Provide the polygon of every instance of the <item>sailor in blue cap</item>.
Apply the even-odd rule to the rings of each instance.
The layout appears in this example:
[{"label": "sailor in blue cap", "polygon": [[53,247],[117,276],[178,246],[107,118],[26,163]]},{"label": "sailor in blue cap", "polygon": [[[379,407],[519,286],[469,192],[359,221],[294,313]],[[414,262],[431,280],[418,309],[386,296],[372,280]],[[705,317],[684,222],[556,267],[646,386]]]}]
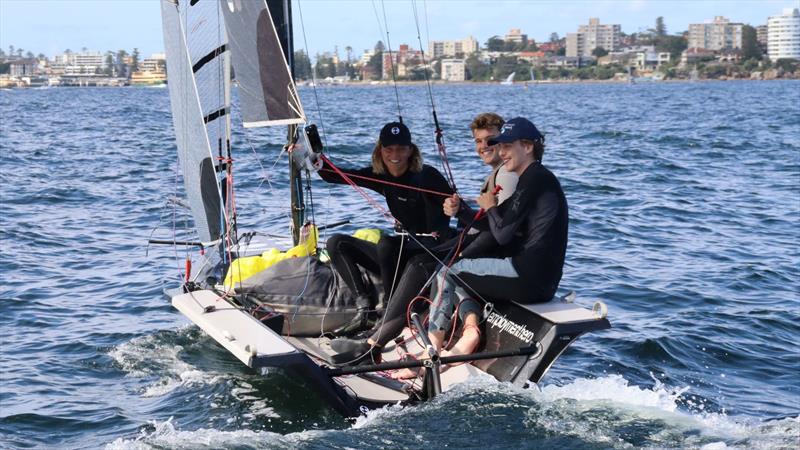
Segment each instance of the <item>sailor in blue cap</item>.
[{"label": "sailor in blue cap", "polygon": [[[438,275],[431,297],[432,302],[428,332],[432,343],[440,349],[453,324],[456,308],[471,310],[465,319],[462,337],[451,350],[441,355],[464,354],[476,351],[480,341],[480,308],[474,298],[496,303],[507,301],[522,303],[548,302],[554,295],[561,278],[567,243],[568,219],[568,206],[559,181],[541,162],[544,151],[544,137],[531,121],[517,116],[504,124],[499,135],[489,141],[489,145],[496,145],[505,168],[520,177],[513,195],[499,206],[495,193],[485,192],[476,200],[486,213],[490,229],[481,232],[461,253],[458,260],[450,267],[442,269]],[[417,376],[414,372],[406,369],[394,375],[397,379]]]}]

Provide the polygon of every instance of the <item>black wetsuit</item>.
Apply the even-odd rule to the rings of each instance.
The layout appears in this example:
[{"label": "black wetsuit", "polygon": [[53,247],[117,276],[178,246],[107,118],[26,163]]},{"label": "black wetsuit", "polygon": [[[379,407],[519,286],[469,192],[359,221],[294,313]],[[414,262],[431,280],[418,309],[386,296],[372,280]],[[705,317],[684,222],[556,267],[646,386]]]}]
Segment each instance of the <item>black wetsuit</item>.
[{"label": "black wetsuit", "polygon": [[534,161],[521,175],[514,194],[502,204],[487,211],[489,231],[482,231],[461,253],[461,258],[511,257],[513,266],[519,276],[514,278],[485,275],[481,276],[462,272],[458,276],[472,289],[485,298],[495,300],[512,300],[523,303],[532,303],[549,301],[555,293],[561,278],[568,238],[568,205],[559,182],[553,173],[539,163]]},{"label": "black wetsuit", "polygon": [[[369,294],[358,269],[357,265],[375,273],[380,273],[384,289],[384,298],[388,299],[397,272],[397,279],[402,274],[406,263],[411,257],[425,251],[412,240],[402,241],[403,248],[398,268],[398,253],[402,239],[398,236],[384,236],[377,245],[350,236],[338,234],[330,237],[327,242],[327,249],[334,268],[358,297],[363,298]],[[422,244],[431,247],[455,234],[449,226],[450,218],[444,214],[442,206],[445,196],[421,192],[352,176],[351,180],[357,185],[374,191],[384,196],[391,213],[402,225],[403,231],[415,234],[437,233],[439,238],[429,237],[416,237]],[[388,173],[377,174],[369,167],[358,169],[339,169],[346,174],[367,177],[398,184],[417,187],[450,195],[452,190],[440,172],[431,166],[423,165],[422,171],[416,173],[407,171],[399,177],[395,177]],[[346,182],[325,162],[319,173],[323,180],[334,183],[345,184]]]}]

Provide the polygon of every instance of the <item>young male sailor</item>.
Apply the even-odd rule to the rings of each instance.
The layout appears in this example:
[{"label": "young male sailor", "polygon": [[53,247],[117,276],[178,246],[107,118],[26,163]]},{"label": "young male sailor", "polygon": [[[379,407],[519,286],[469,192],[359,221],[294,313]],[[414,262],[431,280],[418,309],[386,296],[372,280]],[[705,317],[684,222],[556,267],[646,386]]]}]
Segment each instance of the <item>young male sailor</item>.
[{"label": "young male sailor", "polygon": [[[486,112],[476,116],[470,124],[470,128],[473,136],[476,152],[481,160],[492,168],[492,172],[488,175],[483,184],[479,193],[494,192],[496,186],[502,186],[497,196],[498,205],[502,203],[514,193],[518,178],[516,173],[508,171],[504,166],[498,152],[497,147],[489,144],[490,139],[500,134],[500,130],[504,123],[503,118],[496,113]],[[456,194],[445,200],[443,207],[445,214],[452,217],[457,217],[463,224],[469,224],[475,216],[475,211],[460,200]],[[470,234],[474,234],[485,227],[475,223],[470,230]]]},{"label": "young male sailor", "polygon": [[335,183],[346,183],[344,175],[355,185],[370,189],[384,196],[390,212],[402,227],[402,231],[414,234],[417,240],[409,240],[400,236],[383,236],[377,245],[348,235],[336,234],[328,238],[326,246],[333,267],[356,296],[356,303],[359,312],[351,322],[334,331],[335,335],[348,335],[367,328],[369,315],[374,303],[359,271],[359,266],[369,271],[380,275],[384,291],[384,301],[388,299],[397,281],[395,277],[402,273],[406,263],[411,257],[425,251],[417,243],[430,247],[451,237],[454,231],[449,227],[450,217],[444,214],[441,207],[443,195],[452,194],[452,190],[442,174],[436,169],[423,163],[422,156],[417,146],[413,143],[409,129],[401,122],[391,122],[383,126],[378,140],[372,152],[372,165],[359,169],[335,169],[323,158],[324,165],[318,173],[324,181]]},{"label": "young male sailor", "polygon": [[[459,260],[450,267],[440,271],[431,308],[428,330],[431,341],[439,351],[450,328],[456,308],[467,311],[464,321],[464,336],[450,353],[472,353],[479,344],[480,334],[478,327],[480,309],[476,302],[465,297],[473,296],[493,302],[514,301],[521,303],[545,302],[553,297],[561,278],[567,243],[568,221],[568,206],[559,181],[541,162],[544,150],[544,138],[535,125],[525,118],[517,117],[503,125],[500,135],[489,140],[489,145],[499,145],[499,154],[505,168],[519,176],[515,192],[506,202],[498,206],[497,197],[490,192],[482,193],[477,202],[486,212],[490,229],[480,233],[459,256]],[[415,371],[405,370],[395,374],[396,379],[416,376]]]},{"label": "young male sailor", "polygon": [[[406,324],[406,316],[409,305],[420,293],[429,279],[437,270],[438,262],[428,254],[416,255],[409,261],[394,293],[387,303],[387,308],[382,319],[366,340],[344,339],[337,339],[332,342],[332,348],[340,353],[334,357],[334,362],[341,363],[375,359],[383,346],[399,335]],[[517,174],[509,171],[504,168],[496,147],[489,145],[488,141],[499,134],[504,119],[495,113],[488,112],[477,115],[470,124],[477,154],[485,163],[493,168],[492,172],[488,175],[480,192],[493,192],[495,185],[503,185],[502,195],[497,197],[500,204],[513,194],[518,178]],[[476,213],[455,195],[445,200],[443,210],[448,216],[457,217],[465,224],[472,223]],[[432,250],[443,259],[456,243],[451,242]],[[484,227],[479,225],[473,227],[477,233],[478,228],[488,229],[488,225]],[[360,358],[369,354],[372,358]]]}]

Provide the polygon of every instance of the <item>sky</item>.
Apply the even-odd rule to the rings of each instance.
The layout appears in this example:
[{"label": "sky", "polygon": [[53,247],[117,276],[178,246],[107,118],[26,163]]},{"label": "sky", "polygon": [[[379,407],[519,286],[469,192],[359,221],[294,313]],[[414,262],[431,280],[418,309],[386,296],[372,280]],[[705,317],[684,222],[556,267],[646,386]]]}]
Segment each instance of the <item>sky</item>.
[{"label": "sky", "polygon": [[[755,25],[765,24],[769,16],[780,14],[784,8],[800,8],[800,0],[485,0],[293,0],[295,31],[295,49],[306,49],[313,55],[338,48],[340,56],[345,57],[345,47],[352,46],[356,57],[380,40],[386,43],[386,27],[393,50],[403,43],[419,49],[416,24],[418,22],[424,50],[428,40],[456,40],[472,35],[482,44],[493,35],[503,36],[510,28],[521,28],[523,33],[538,41],[546,41],[553,31],[563,37],[568,32],[574,32],[591,17],[599,17],[601,24],[620,24],[624,33],[631,33],[653,27],[656,17],[663,15],[669,34],[687,30],[690,23],[703,23],[721,14],[732,21]],[[50,57],[67,49],[78,51],[84,48],[101,51],[138,48],[143,57],[163,50],[160,10],[160,0],[0,0],[0,48],[7,52],[10,45]],[[416,4],[418,21],[413,18]],[[388,24],[383,19],[384,8]]]}]

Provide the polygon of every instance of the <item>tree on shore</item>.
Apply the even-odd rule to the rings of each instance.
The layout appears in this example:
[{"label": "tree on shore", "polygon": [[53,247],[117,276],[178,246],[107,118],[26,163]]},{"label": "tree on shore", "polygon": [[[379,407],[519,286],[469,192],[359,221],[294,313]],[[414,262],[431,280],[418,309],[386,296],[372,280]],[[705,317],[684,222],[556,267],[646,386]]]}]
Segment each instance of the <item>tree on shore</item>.
[{"label": "tree on shore", "polygon": [[135,72],[139,70],[139,58],[140,54],[139,53],[138,48],[134,48],[132,53],[131,56],[131,72]]},{"label": "tree on shore", "polygon": [[550,34],[549,42],[554,43],[558,42],[560,38],[559,37],[558,33],[554,32]]},{"label": "tree on shore", "polygon": [[482,62],[476,53],[472,53],[467,59],[465,65],[466,65],[467,79],[478,81],[488,80],[492,71],[490,66]]},{"label": "tree on shore", "polygon": [[382,41],[378,41],[374,47],[374,53],[366,65],[369,75],[372,80],[379,80],[382,78],[383,58],[384,45],[383,45]]},{"label": "tree on shore", "polygon": [[762,52],[757,40],[757,32],[755,28],[749,25],[744,25],[742,28],[742,59],[747,60],[751,59],[756,60],[762,60]]},{"label": "tree on shore", "polygon": [[594,56],[598,58],[608,55],[609,52],[607,50],[600,46],[599,46],[592,50],[592,56]]},{"label": "tree on shore", "polygon": [[309,58],[303,49],[294,52],[294,75],[295,79],[307,80],[312,78],[312,66]]},{"label": "tree on shore", "polygon": [[667,34],[667,29],[665,24],[664,19],[661,15],[656,19],[655,34],[658,37],[666,36]]},{"label": "tree on shore", "polygon": [[503,39],[496,35],[491,37],[487,40],[485,44],[485,48],[489,51],[504,51],[506,43]]},{"label": "tree on shore", "polygon": [[[121,49],[116,52],[116,72],[118,76],[127,76],[128,74],[127,69],[126,71],[127,66],[124,60],[128,57],[127,51]],[[69,52],[68,49],[65,53]]]},{"label": "tree on shore", "polygon": [[656,51],[661,52],[669,52],[672,59],[680,58],[681,53],[688,47],[688,40],[683,36],[673,36],[668,35],[657,37],[654,42]]},{"label": "tree on shore", "polygon": [[113,76],[114,72],[114,63],[113,52],[109,50],[109,51],[106,52],[105,65],[105,75],[109,76],[109,77]]}]

